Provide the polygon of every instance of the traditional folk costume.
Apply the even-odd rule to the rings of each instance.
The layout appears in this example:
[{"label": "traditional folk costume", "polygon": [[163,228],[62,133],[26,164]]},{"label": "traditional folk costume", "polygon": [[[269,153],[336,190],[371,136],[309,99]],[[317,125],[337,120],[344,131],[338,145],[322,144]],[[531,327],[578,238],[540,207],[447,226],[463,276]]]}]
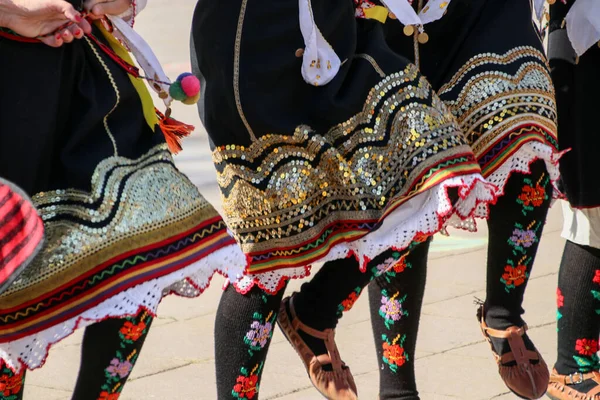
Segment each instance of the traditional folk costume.
[{"label": "traditional folk costume", "polygon": [[[0,297],[0,356],[5,366],[0,381],[8,388],[0,390],[0,398],[21,399],[24,369],[41,368],[51,347],[78,328],[89,326],[84,336],[82,367],[73,399],[117,398],[134,364],[159,302],[164,295],[172,293],[195,297],[206,287],[216,270],[235,277],[243,272],[246,260],[219,215],[186,176],[177,170],[163,135],[181,126],[171,119],[157,114],[145,85],[125,48],[100,24],[96,24],[91,35],[56,49],[4,30],[0,32],[0,53],[8,55],[0,67],[0,73],[9,79],[0,97],[0,175],[16,183],[30,195],[44,223],[47,240],[41,252],[21,275]],[[161,80],[154,85],[166,102],[171,100],[163,88],[169,83]],[[116,31],[126,42],[128,30]],[[129,36],[133,45],[140,44],[137,37]],[[143,58],[152,64],[152,57]]]},{"label": "traditional folk costume", "polygon": [[548,391],[550,397],[557,400],[586,399],[600,399],[600,359],[598,355],[598,338],[600,334],[600,256],[600,189],[598,182],[596,165],[599,142],[597,132],[595,115],[599,106],[600,79],[598,72],[600,65],[600,5],[595,1],[579,0],[558,1],[549,6],[549,19],[548,53],[556,90],[559,115],[559,141],[561,148],[567,151],[560,162],[561,184],[566,200],[563,204],[564,222],[562,236],[567,239],[559,271],[557,299],[558,356],[554,366]]},{"label": "traditional folk costume", "polygon": [[[356,391],[349,371],[338,358],[332,338],[340,302],[356,297],[373,276],[369,266],[386,262],[389,269],[408,248],[436,233],[453,213],[461,220],[470,217],[480,203],[494,201],[494,188],[482,181],[479,166],[454,117],[415,66],[386,46],[381,24],[373,21],[357,21],[351,0],[250,2],[246,0],[198,1],[192,28],[192,55],[195,72],[203,81],[200,113],[211,140],[218,179],[223,196],[226,222],[251,263],[245,277],[233,283],[243,296],[229,286],[221,301],[215,329],[217,374],[219,398],[257,398],[259,380],[286,279],[307,276],[311,263],[327,263],[303,290],[295,308],[285,302],[279,320],[291,341],[303,335],[288,327],[298,326],[310,302],[316,300],[325,317],[303,322],[319,331],[318,340],[328,337],[327,348],[315,349],[304,360],[318,389],[328,397],[342,392],[351,397]],[[297,310],[299,319],[290,324],[285,318],[293,319]]]},{"label": "traditional folk costume", "polygon": [[[531,4],[520,0],[488,1],[413,1],[407,12],[405,2],[386,0],[379,2],[357,0],[357,17],[380,21],[385,24],[386,39],[393,50],[419,63],[420,70],[456,118],[482,169],[483,176],[495,186],[498,200],[493,206],[480,205],[474,216],[487,219],[489,234],[486,299],[478,313],[484,335],[491,343],[502,379],[513,392],[524,398],[540,398],[545,391],[548,374],[546,364],[525,333],[527,328],[521,317],[523,297],[559,172],[556,130],[556,110],[554,92],[541,40],[533,23]],[[414,369],[415,346],[426,275],[427,245],[423,244],[408,255],[402,264],[378,278],[369,288],[373,331],[380,362],[380,399],[418,399]],[[442,18],[432,21],[433,17],[441,14]]]}]

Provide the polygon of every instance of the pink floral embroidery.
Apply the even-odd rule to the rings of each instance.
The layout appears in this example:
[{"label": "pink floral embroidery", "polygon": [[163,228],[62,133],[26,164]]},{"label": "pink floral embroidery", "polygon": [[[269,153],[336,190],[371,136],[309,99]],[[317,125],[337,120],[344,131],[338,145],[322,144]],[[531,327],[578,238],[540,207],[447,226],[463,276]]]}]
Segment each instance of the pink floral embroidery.
[{"label": "pink floral embroidery", "polygon": [[106,370],[110,375],[114,377],[118,374],[122,379],[129,375],[133,367],[132,363],[125,361],[121,362],[118,358],[112,358],[114,359],[110,362],[110,366]]},{"label": "pink floral embroidery", "polygon": [[272,325],[269,321],[262,325],[259,321],[254,321],[251,325],[251,330],[247,332],[246,336],[247,342],[250,346],[264,348],[268,341],[271,336],[272,330]]}]

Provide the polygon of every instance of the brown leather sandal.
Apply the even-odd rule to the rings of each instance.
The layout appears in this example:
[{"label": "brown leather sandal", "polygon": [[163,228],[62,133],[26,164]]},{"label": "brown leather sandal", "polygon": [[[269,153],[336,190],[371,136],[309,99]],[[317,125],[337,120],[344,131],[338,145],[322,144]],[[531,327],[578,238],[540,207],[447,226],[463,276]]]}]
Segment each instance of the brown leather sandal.
[{"label": "brown leather sandal", "polygon": [[[550,378],[550,382],[548,386],[547,395],[551,400],[600,400],[600,372],[596,371],[583,374],[578,372],[570,375],[559,375],[556,370],[553,370]],[[588,380],[592,380],[598,384],[598,385],[586,393],[579,392],[573,388],[569,388],[568,386],[582,383]]]},{"label": "brown leather sandal", "polygon": [[[489,343],[493,354],[498,366],[500,375],[506,386],[517,396],[524,399],[539,399],[544,395],[547,389],[549,380],[549,373],[548,368],[540,353],[536,351],[531,351],[526,348],[522,337],[527,331],[527,324],[522,327],[512,326],[504,330],[498,330],[488,327],[485,322],[483,306],[481,306],[478,315],[482,332],[484,336]],[[503,339],[507,339],[511,351],[501,356],[496,353],[491,342],[491,337]]]},{"label": "brown leather sandal", "polygon": [[[299,320],[293,306],[293,297],[288,297],[282,301],[277,321],[279,326],[292,346],[296,351],[302,360],[312,383],[319,392],[328,399],[335,400],[357,400],[357,389],[352,375],[349,368],[345,365],[341,359],[334,339],[335,331],[331,329],[319,331],[309,327]],[[302,331],[309,335],[324,341],[328,354],[316,356],[297,332]],[[331,370],[323,369],[326,365],[331,365]],[[291,315],[291,322],[288,313],[288,308]]]}]

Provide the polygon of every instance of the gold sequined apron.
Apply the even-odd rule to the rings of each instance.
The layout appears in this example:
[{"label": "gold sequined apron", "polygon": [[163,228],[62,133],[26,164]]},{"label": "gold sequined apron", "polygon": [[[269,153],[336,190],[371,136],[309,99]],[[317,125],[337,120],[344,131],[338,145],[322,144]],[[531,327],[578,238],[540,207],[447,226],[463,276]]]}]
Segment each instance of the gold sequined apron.
[{"label": "gold sequined apron", "polygon": [[[213,145],[213,157],[224,202],[225,220],[251,263],[246,277],[237,283],[239,291],[247,291],[255,282],[268,291],[276,291],[288,277],[306,276],[310,264],[353,255],[364,264],[390,248],[403,249],[421,235],[430,235],[438,231],[447,217],[456,210],[462,218],[468,217],[477,203],[493,200],[492,189],[481,182],[480,169],[453,116],[414,65],[391,52],[385,44],[381,26],[371,21],[355,21],[352,2],[342,0],[312,0],[315,22],[344,64],[331,83],[318,87],[307,84],[300,74],[304,42],[298,24],[298,5],[294,0],[273,1],[228,0],[218,3],[202,0],[198,4],[192,28],[195,72],[202,77],[204,90],[200,113]],[[458,187],[461,199],[454,211],[445,192],[450,187]],[[316,65],[329,65],[329,60],[314,60]]]},{"label": "gold sequined apron", "polygon": [[[434,89],[456,118],[481,167],[483,176],[497,188],[497,195],[502,195],[509,176],[514,172],[529,173],[529,165],[538,160],[543,160],[554,184],[560,175],[558,171],[557,116],[554,90],[539,34],[533,23],[530,1],[517,0],[452,0],[443,19],[424,26],[428,41],[417,46],[421,72],[428,78]],[[415,58],[415,37],[405,35],[404,27],[398,21],[388,18],[384,26],[387,42],[394,51],[411,59]],[[489,209],[483,204],[478,207],[475,216],[487,217]]]}]

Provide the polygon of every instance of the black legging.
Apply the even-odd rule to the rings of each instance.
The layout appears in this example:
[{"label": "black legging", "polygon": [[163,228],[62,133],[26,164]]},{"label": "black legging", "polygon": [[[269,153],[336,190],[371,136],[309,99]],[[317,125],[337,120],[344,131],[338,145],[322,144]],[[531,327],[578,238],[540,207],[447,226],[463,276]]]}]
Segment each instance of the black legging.
[{"label": "black legging", "polygon": [[[490,209],[488,224],[489,234],[486,295],[486,323],[494,329],[505,329],[512,325],[522,326],[524,322],[521,317],[524,311],[522,307],[524,292],[529,279],[551,200],[552,187],[543,161],[537,161],[531,165],[531,174],[514,173],[507,182],[504,195]],[[426,277],[427,248],[422,246],[410,254],[400,274],[393,271],[375,280],[369,289],[373,330],[380,366],[380,400],[418,400],[414,367],[415,348]],[[500,354],[506,353],[509,349],[506,340],[493,339],[495,350]],[[525,337],[526,347],[533,348],[531,342]],[[401,307],[402,313],[390,313],[390,311]]]},{"label": "black legging", "polygon": [[[81,364],[72,400],[116,400],[123,388],[139,356],[142,347],[153,320],[152,316],[144,311],[135,316],[119,319],[108,319],[89,326],[85,330],[82,345]],[[25,379],[25,370],[16,375],[4,365],[0,379],[0,400],[21,400],[23,396]]]}]

